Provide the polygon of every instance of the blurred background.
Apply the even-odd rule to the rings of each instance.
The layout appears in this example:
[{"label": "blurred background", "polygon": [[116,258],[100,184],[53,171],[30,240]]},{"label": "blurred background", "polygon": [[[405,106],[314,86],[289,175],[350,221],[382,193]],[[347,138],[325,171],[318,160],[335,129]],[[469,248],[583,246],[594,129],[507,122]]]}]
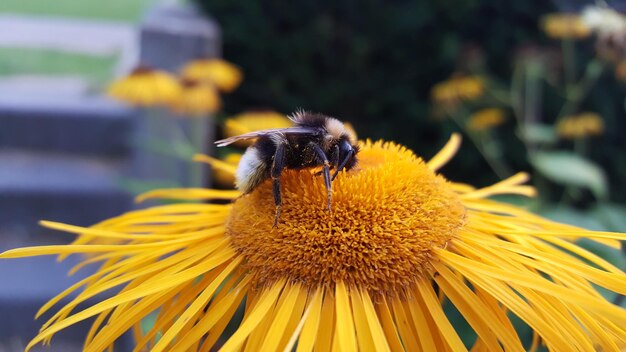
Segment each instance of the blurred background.
[{"label": "blurred background", "polygon": [[[209,0],[181,1],[135,0],[0,0],[0,250],[31,245],[66,243],[73,237],[39,227],[37,221],[44,219],[86,226],[139,206],[132,198],[151,189],[178,187],[234,187],[222,170],[235,167],[246,145],[213,150],[212,140],[259,129],[289,125],[285,116],[300,108],[325,113],[350,123],[361,139],[388,139],[404,144],[426,159],[432,157],[455,131],[463,134],[463,148],[442,171],[451,180],[483,187],[525,170],[538,190],[537,198],[499,197],[503,201],[517,204],[549,218],[597,230],[626,231],[626,47],[626,1],[563,0],[503,2],[498,0],[386,1],[285,1]],[[88,268],[69,279],[65,273],[82,258],[71,258],[59,264],[52,257],[0,262],[0,351],[20,351],[41,325],[31,319],[40,305],[79,278],[89,274]],[[82,324],[53,340],[51,351],[79,351],[88,325]],[[584,244],[619,267],[626,268],[624,253]],[[211,154],[214,171],[197,154]],[[131,338],[120,343],[120,351],[130,348]]]}]

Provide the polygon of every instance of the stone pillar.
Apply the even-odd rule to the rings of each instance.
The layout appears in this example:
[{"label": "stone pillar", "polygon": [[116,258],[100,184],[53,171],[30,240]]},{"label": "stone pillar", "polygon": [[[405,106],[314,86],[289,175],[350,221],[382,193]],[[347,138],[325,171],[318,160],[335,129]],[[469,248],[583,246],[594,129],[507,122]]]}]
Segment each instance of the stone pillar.
[{"label": "stone pillar", "polygon": [[[221,56],[221,34],[217,23],[206,17],[196,8],[188,4],[163,4],[155,7],[147,13],[140,27],[140,42],[139,63],[176,73],[188,62],[195,59],[217,57]],[[138,121],[137,136],[138,146],[133,171],[134,177],[156,181],[169,181],[173,179],[183,186],[190,186],[189,163],[151,151],[142,150],[142,145],[146,138],[167,143],[173,131],[184,131],[187,135],[194,134],[199,137],[205,144],[197,146],[199,153],[209,153],[212,146],[214,124],[212,119],[203,119],[204,123],[183,119],[173,116],[160,116],[157,122],[162,125],[159,132],[146,126],[154,125],[154,116],[143,116]],[[202,185],[208,185],[209,179],[208,166],[193,165],[202,170]],[[146,121],[152,117],[152,122]]]},{"label": "stone pillar", "polygon": [[191,59],[203,57],[221,57],[221,34],[217,23],[202,15],[198,9],[190,5],[172,4],[167,4],[156,7],[149,11],[141,25],[140,36],[140,61],[145,64],[170,71],[176,71]]}]

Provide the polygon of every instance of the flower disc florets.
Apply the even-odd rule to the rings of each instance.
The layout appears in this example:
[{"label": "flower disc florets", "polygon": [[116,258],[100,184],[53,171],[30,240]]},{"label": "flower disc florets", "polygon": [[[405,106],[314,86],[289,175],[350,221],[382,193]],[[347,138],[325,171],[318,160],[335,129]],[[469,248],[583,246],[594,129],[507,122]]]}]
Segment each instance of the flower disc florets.
[{"label": "flower disc florets", "polygon": [[405,288],[412,287],[425,272],[431,269],[432,251],[446,246],[464,224],[465,209],[458,197],[450,188],[446,179],[433,173],[423,161],[405,148],[392,143],[365,142],[359,155],[359,164],[353,171],[340,175],[333,183],[332,212],[327,211],[323,179],[312,170],[286,171],[282,174],[283,196],[283,208],[278,227],[272,228],[275,209],[270,182],[266,182],[250,194],[242,197],[235,202],[227,223],[227,234],[232,238],[232,244],[243,256],[247,267],[257,283],[261,285],[283,279],[301,282],[310,287],[322,286],[331,287],[337,282],[341,281],[361,287],[373,293],[402,294]]}]

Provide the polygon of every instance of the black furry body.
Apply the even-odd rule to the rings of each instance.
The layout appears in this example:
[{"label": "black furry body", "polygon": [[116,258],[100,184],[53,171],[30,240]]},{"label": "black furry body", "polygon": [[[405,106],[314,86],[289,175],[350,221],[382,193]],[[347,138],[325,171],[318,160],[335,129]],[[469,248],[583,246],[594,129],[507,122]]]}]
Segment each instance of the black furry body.
[{"label": "black furry body", "polygon": [[[297,136],[286,136],[287,140],[285,147],[284,168],[289,169],[297,170],[309,168],[316,168],[324,165],[324,161],[316,151],[314,146],[319,145],[323,137]],[[251,192],[257,186],[265,180],[271,178],[271,166],[274,162],[274,157],[277,150],[277,144],[269,137],[260,137],[252,147],[257,149],[263,161],[264,165],[268,166],[262,175],[263,177],[256,182],[254,186],[249,189],[247,193]],[[340,157],[335,149],[331,149],[326,155],[329,161],[336,160]],[[344,168],[347,171],[352,169],[357,161],[353,158],[348,161]],[[337,165],[331,165],[331,169],[335,169]]]},{"label": "black furry body", "polygon": [[[296,170],[321,167],[328,196],[328,207],[330,211],[332,181],[340,171],[352,169],[356,165],[358,149],[354,136],[349,133],[341,122],[333,118],[318,114],[298,113],[290,118],[294,123],[294,127],[259,131],[215,142],[220,146],[227,145],[237,140],[251,138],[257,138],[256,142],[249,148],[243,156],[237,171],[237,187],[245,194],[250,193],[264,181],[271,178],[273,182],[273,193],[276,206],[275,225],[277,224],[282,203],[280,176],[284,169],[292,169]],[[330,169],[335,170],[331,178]]]}]

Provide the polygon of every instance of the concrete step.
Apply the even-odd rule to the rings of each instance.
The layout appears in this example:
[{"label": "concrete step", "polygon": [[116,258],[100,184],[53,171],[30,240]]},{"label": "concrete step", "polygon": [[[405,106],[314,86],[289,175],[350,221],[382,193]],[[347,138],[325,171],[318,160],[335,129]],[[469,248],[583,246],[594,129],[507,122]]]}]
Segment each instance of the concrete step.
[{"label": "concrete step", "polygon": [[138,55],[137,44],[138,34],[134,24],[114,21],[95,20],[91,19],[87,20],[68,17],[46,16],[25,16],[17,14],[0,14],[0,28],[10,28],[11,30],[0,31],[0,47],[45,49],[89,55],[108,56],[119,56],[119,63],[116,72],[121,73],[128,72],[134,64]]},{"label": "concrete step", "polygon": [[120,186],[120,179],[126,167],[125,163],[119,159],[108,159],[80,156],[75,156],[59,153],[40,153],[21,150],[0,149],[0,250],[25,244],[47,242],[51,239],[40,237],[48,232],[38,227],[37,222],[42,219],[64,222],[86,226],[128,210],[132,204],[131,195]]},{"label": "concrete step", "polygon": [[[77,256],[71,256],[62,262],[57,262],[54,256],[4,260],[0,260],[0,277],[2,281],[0,289],[0,351],[22,351],[27,344],[37,333],[40,327],[56,310],[51,311],[38,320],[34,320],[37,310],[50,299],[77,281],[93,273],[94,267],[88,267],[80,271],[74,276],[68,277],[67,272],[82,259]],[[48,347],[38,346],[34,351],[62,352],[78,352],[82,350],[82,343],[89,330],[93,318],[76,324],[61,332],[52,339],[52,345]],[[131,334],[125,334],[116,345],[115,351],[132,351],[133,340]],[[88,301],[86,305],[79,306],[79,310],[110,296],[112,291],[99,296],[94,300]],[[67,303],[77,295],[73,294],[61,302],[57,307],[61,307],[63,303]]]},{"label": "concrete step", "polygon": [[14,78],[12,83],[0,82],[0,148],[21,148],[25,149],[64,152],[85,155],[122,156],[130,151],[134,122],[134,114],[135,110],[98,95],[91,95],[87,92],[83,92],[80,82],[68,81],[46,80],[42,78]]}]

